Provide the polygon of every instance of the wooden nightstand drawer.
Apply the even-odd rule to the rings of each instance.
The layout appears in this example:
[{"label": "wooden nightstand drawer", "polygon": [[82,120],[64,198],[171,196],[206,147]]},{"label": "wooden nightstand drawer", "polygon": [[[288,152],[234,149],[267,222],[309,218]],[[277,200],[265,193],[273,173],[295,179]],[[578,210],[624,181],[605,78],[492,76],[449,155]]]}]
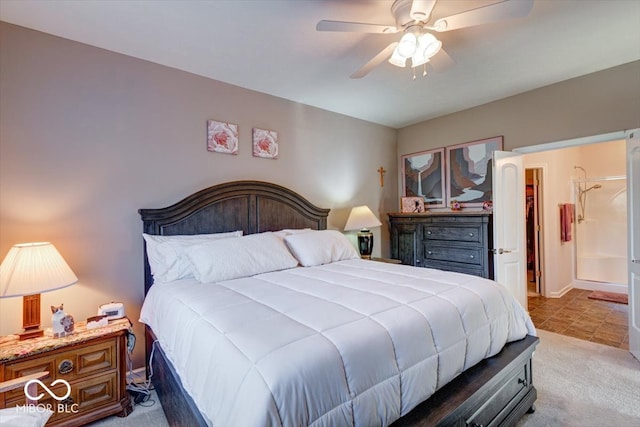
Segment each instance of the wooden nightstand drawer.
[{"label": "wooden nightstand drawer", "polygon": [[[107,341],[92,345],[71,350],[54,352],[38,358],[12,363],[5,365],[4,379],[12,379],[42,371],[48,371],[51,375],[45,379],[45,383],[58,379],[64,379],[71,382],[77,378],[81,378],[93,374],[110,370],[116,368],[116,338]],[[20,390],[13,390],[7,393],[9,399],[24,393]]]},{"label": "wooden nightstand drawer", "polygon": [[[70,383],[71,387],[71,393],[68,398],[62,401],[56,401],[51,396],[46,393],[39,403],[43,407],[52,407],[56,409],[50,419],[49,424],[53,424],[74,416],[77,416],[89,413],[103,406],[117,403],[119,399],[118,392],[118,374],[114,371],[113,373],[102,375],[77,383]],[[25,404],[25,396],[22,394],[13,399],[7,401],[7,407]],[[65,385],[58,385],[51,388],[52,392],[59,396],[63,396],[67,389]]]}]

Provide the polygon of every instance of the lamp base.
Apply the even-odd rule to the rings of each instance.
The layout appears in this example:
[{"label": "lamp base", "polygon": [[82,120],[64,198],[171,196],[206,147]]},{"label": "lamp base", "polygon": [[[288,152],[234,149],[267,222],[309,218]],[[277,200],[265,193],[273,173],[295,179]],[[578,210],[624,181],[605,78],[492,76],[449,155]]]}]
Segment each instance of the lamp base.
[{"label": "lamp base", "polygon": [[44,335],[44,331],[42,329],[36,328],[34,329],[26,329],[22,332],[18,334],[20,342],[21,341],[36,338],[41,337]]},{"label": "lamp base", "polygon": [[44,331],[40,327],[40,311],[41,307],[40,300],[41,300],[39,293],[37,294],[23,296],[23,331],[19,335],[19,341],[40,337],[44,335]]},{"label": "lamp base", "polygon": [[359,251],[362,259],[371,259],[374,238],[372,233],[367,229],[363,229],[357,235]]}]

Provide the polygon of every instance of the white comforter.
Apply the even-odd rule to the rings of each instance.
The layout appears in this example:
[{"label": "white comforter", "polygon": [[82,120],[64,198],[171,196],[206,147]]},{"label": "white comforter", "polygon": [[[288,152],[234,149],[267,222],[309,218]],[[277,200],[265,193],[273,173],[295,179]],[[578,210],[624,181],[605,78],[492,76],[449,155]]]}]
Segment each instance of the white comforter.
[{"label": "white comforter", "polygon": [[190,279],[154,285],[146,297],[140,319],[152,328],[167,356],[179,372],[183,385],[212,425],[219,426],[353,426],[387,425],[408,412],[464,370],[499,352],[505,343],[536,333],[530,318],[504,288],[493,281],[462,274],[361,260],[348,260],[317,267],[292,269],[222,282],[202,284]]}]

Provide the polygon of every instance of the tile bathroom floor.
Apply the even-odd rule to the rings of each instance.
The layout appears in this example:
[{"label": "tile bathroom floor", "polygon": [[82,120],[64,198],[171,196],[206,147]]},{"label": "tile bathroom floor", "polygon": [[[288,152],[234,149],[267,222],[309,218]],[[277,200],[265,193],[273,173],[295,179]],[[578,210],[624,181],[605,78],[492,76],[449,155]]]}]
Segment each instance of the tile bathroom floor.
[{"label": "tile bathroom floor", "polygon": [[560,298],[547,298],[537,295],[533,296],[529,293],[528,300],[529,313],[536,328],[556,333],[628,350],[629,346],[628,325],[628,305],[598,300],[589,299],[588,295],[593,291],[577,289],[573,289]]}]

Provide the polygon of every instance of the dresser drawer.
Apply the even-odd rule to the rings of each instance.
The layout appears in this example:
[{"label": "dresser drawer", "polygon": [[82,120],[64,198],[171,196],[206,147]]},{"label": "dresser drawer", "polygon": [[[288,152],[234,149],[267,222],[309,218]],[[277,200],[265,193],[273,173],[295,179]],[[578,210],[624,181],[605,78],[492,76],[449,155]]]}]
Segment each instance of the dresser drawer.
[{"label": "dresser drawer", "polygon": [[423,256],[426,261],[446,261],[467,264],[479,267],[483,265],[483,253],[484,251],[482,247],[455,247],[432,244],[425,244],[423,251]]},{"label": "dresser drawer", "polygon": [[424,225],[423,238],[426,241],[449,241],[475,243],[479,245],[483,243],[482,225],[467,224],[463,225],[459,224],[450,226],[435,224],[430,225]]},{"label": "dresser drawer", "polygon": [[509,379],[498,387],[492,396],[466,420],[466,426],[486,426],[499,425],[517,403],[521,400],[531,387],[531,382],[530,371],[527,364],[523,364],[512,372]]},{"label": "dresser drawer", "polygon": [[424,260],[422,267],[431,268],[460,273],[472,275],[480,277],[487,277],[486,273],[481,266],[472,266],[465,264],[452,262]]},{"label": "dresser drawer", "polygon": [[[57,379],[64,379],[70,382],[81,378],[115,369],[117,365],[116,344],[116,338],[86,346],[70,349],[66,351],[52,352],[48,355],[7,364],[4,368],[4,378],[8,380],[43,371],[47,371],[51,374],[42,381],[47,384]],[[12,399],[19,396],[23,396],[23,391],[18,389],[7,392],[7,399]]]}]

